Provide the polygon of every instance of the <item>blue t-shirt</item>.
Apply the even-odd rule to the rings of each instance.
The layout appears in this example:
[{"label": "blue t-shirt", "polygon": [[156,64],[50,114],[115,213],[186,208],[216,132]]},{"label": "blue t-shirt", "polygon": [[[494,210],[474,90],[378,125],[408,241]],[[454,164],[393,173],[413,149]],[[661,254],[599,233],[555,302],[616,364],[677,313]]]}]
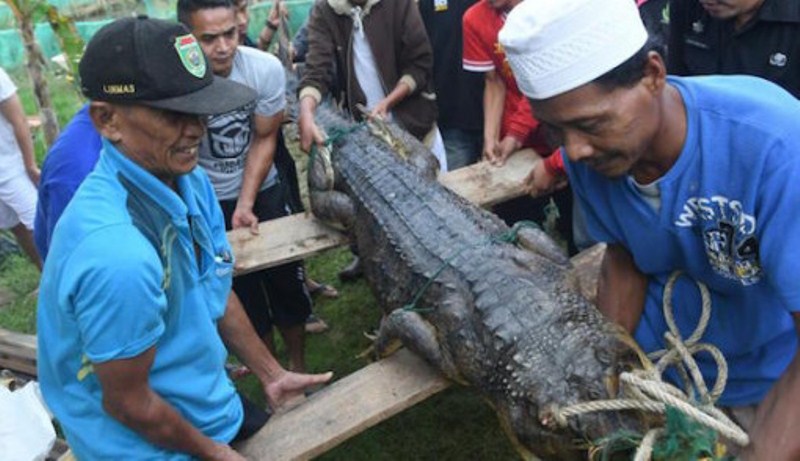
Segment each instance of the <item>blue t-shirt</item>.
[{"label": "blue t-shirt", "polygon": [[[177,178],[178,194],[129,159],[104,140],[100,160],[65,210],[56,227],[41,281],[38,311],[38,371],[44,398],[63,428],[71,447],[79,459],[187,459],[187,455],[163,451],[103,411],[101,386],[90,364],[134,357],[155,346],[157,352],[148,378],[151,388],[205,435],[224,444],[233,439],[241,424],[244,412],[235,389],[224,370],[227,352],[217,331],[217,320],[224,315],[232,278],[233,258],[225,233],[221,211],[208,178],[200,168]],[[195,258],[195,242],[200,256]]]},{"label": "blue t-shirt", "polygon": [[96,164],[101,150],[101,137],[94,127],[88,113],[88,105],[85,105],[73,118],[58,137],[46,156],[42,167],[38,195],[38,200],[34,228],[35,243],[42,259],[46,259],[53,231],[58,220],[77,189]]},{"label": "blue t-shirt", "polygon": [[[713,314],[702,341],[719,346],[729,363],[729,380],[720,402],[724,405],[742,405],[760,402],[791,361],[797,348],[797,335],[791,314],[800,310],[800,260],[795,249],[800,247],[800,138],[797,134],[800,120],[800,102],[776,85],[754,77],[731,76],[727,77],[668,77],[668,82],[679,90],[687,110],[687,135],[681,154],[670,170],[658,181],[661,208],[657,211],[646,202],[630,177],[609,180],[580,163],[565,162],[572,186],[584,210],[590,234],[599,241],[621,244],[630,251],[638,268],[650,277],[645,308],[635,336],[646,352],[665,347],[663,334],[667,329],[662,310],[662,292],[668,276],[678,268],[710,288]],[[677,282],[673,298],[676,319],[683,338],[687,338],[696,327],[701,309],[700,297],[694,282],[684,277]],[[699,361],[705,379],[712,383],[718,372],[706,354],[700,354]]]}]

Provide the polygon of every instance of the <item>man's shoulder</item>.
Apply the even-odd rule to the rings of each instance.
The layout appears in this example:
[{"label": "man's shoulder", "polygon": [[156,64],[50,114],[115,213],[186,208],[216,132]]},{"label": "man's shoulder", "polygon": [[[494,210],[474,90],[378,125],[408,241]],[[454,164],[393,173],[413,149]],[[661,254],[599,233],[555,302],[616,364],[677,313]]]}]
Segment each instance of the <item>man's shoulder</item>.
[{"label": "man's shoulder", "polygon": [[254,48],[239,46],[237,50],[237,55],[234,64],[235,69],[242,79],[242,83],[255,88],[257,82],[273,79],[277,75],[283,75],[284,70],[278,58],[271,54]]},{"label": "man's shoulder", "polygon": [[791,114],[797,115],[791,120],[796,120],[800,115],[800,101],[778,85],[762,78],[746,75],[710,75],[712,76],[669,77],[668,82],[677,88],[683,97],[684,103],[691,107],[722,112],[730,110],[740,118],[746,115],[743,111],[753,111],[753,116],[762,119],[776,119]]},{"label": "man's shoulder", "polygon": [[43,163],[41,181],[42,185],[53,182],[81,183],[97,162],[102,147],[101,138],[99,134],[92,124],[86,106],[75,115],[48,152]]},{"label": "man's shoulder", "polygon": [[783,23],[792,26],[800,28],[800,2],[795,1],[777,0],[765,0],[759,9],[758,16],[759,20],[773,21]]},{"label": "man's shoulder", "polygon": [[480,0],[468,8],[464,14],[463,19],[464,23],[467,24],[479,25],[482,21],[486,21],[487,18],[496,16],[496,12],[486,0]]}]

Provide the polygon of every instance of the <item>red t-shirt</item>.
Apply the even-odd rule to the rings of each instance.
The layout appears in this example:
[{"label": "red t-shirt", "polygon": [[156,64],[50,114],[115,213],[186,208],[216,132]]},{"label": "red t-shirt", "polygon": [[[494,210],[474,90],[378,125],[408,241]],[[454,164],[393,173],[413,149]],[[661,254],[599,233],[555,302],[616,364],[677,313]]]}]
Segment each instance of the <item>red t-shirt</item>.
[{"label": "red t-shirt", "polygon": [[487,0],[481,0],[466,11],[463,17],[463,68],[468,71],[481,72],[497,71],[504,81],[506,88],[503,116],[501,124],[501,138],[507,135],[512,136],[521,142],[524,147],[532,147],[540,153],[549,153],[550,149],[539,132],[539,123],[534,117],[527,99],[520,91],[501,45],[498,41],[498,34],[506,19],[506,13],[493,9]]}]

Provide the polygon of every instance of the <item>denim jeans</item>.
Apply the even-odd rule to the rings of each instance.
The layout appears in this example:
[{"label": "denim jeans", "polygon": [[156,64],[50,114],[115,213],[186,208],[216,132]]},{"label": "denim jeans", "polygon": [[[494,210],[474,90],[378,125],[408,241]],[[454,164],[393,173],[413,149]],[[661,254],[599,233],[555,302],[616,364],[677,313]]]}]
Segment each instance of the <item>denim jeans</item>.
[{"label": "denim jeans", "polygon": [[480,159],[483,143],[482,134],[482,130],[469,130],[450,128],[444,128],[440,127],[441,134],[444,142],[448,166],[448,170],[451,171],[474,163]]}]

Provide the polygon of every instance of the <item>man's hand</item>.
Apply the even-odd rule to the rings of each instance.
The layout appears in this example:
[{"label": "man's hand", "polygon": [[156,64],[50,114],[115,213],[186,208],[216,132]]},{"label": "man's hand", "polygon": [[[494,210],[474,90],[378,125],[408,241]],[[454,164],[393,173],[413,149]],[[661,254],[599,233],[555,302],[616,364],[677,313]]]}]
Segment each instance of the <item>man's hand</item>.
[{"label": "man's hand", "polygon": [[212,461],[246,461],[246,458],[237,452],[228,445],[222,444],[216,444],[215,451],[209,459]]},{"label": "man's hand", "polygon": [[511,155],[522,147],[522,142],[511,136],[505,136],[495,147],[494,161],[491,163],[496,166],[502,166]]},{"label": "man's hand", "polygon": [[303,151],[307,153],[311,151],[310,150],[313,143],[320,147],[324,145],[325,137],[313,119],[313,115],[307,116],[301,116],[298,122],[298,126],[300,134],[300,146]]},{"label": "man's hand", "polygon": [[267,383],[264,383],[264,392],[268,402],[275,411],[285,410],[290,408],[300,399],[304,396],[304,390],[310,387],[328,382],[334,374],[331,371],[323,374],[301,374],[285,371],[276,376]]},{"label": "man's hand", "polygon": [[232,227],[234,229],[243,228],[245,227],[250,229],[251,234],[255,235],[259,235],[259,221],[257,217],[253,212],[251,207],[239,206],[237,203],[237,206],[233,213],[231,221]]},{"label": "man's hand", "polygon": [[495,165],[495,159],[498,143],[496,139],[490,139],[486,138],[484,142],[482,153],[482,159],[491,163]]},{"label": "man's hand", "polygon": [[387,120],[390,108],[390,104],[388,98],[384,98],[374,107],[370,113],[369,118],[376,118],[382,120]]},{"label": "man's hand", "polygon": [[29,177],[34,184],[34,185],[38,187],[39,186],[41,173],[40,169],[36,165],[32,165],[34,166],[26,167],[26,171]]},{"label": "man's hand", "polygon": [[529,194],[534,197],[549,194],[566,186],[568,182],[566,177],[558,177],[549,173],[547,169],[544,165],[544,159],[537,159],[534,164],[530,172],[524,181]]}]

